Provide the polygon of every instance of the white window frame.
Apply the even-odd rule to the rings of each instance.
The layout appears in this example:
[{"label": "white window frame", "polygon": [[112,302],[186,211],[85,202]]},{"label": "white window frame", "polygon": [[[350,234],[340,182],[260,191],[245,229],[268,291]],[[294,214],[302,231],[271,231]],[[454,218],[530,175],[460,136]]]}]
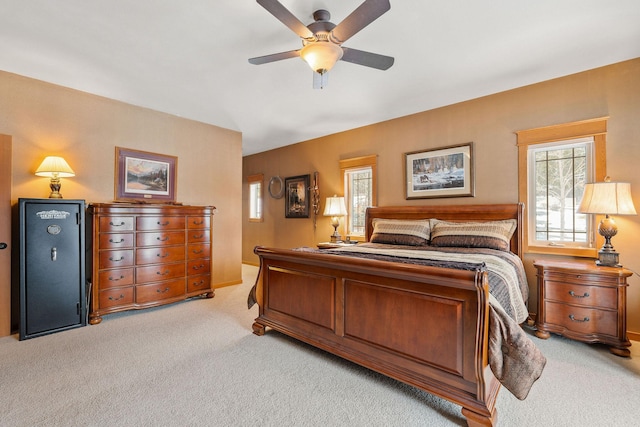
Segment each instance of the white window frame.
[{"label": "white window frame", "polygon": [[[516,132],[517,136],[518,156],[518,185],[519,201],[528,206],[534,205],[530,198],[530,181],[532,173],[529,162],[531,149],[547,144],[554,143],[560,144],[581,138],[593,138],[592,164],[593,170],[591,182],[602,181],[606,175],[606,134],[608,117],[599,118],[520,131]],[[523,228],[524,240],[524,252],[529,253],[551,254],[584,257],[597,257],[597,247],[602,244],[602,239],[597,233],[593,233],[596,219],[594,214],[589,216],[591,234],[586,244],[580,245],[567,245],[566,242],[561,242],[557,245],[550,245],[548,241],[538,243],[535,239],[535,217],[532,213],[533,209],[527,208],[527,226]]]},{"label": "white window frame", "polygon": [[249,188],[248,195],[249,199],[248,208],[249,206],[248,214],[250,222],[263,222],[263,183],[264,179],[263,174],[256,174],[247,177]]},{"label": "white window frame", "polygon": [[345,235],[359,239],[363,239],[365,231],[357,232],[353,232],[353,197],[350,177],[352,173],[362,172],[366,170],[371,172],[371,206],[377,206],[377,155],[370,155],[356,158],[341,160],[340,163],[343,185],[343,192],[348,213],[345,222]]}]

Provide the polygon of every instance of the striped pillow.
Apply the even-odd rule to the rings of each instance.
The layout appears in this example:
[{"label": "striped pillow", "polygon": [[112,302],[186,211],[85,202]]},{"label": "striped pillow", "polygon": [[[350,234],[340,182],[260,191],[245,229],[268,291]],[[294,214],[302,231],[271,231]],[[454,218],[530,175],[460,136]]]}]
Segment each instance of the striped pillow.
[{"label": "striped pillow", "polygon": [[488,248],[508,251],[510,248],[510,240],[516,228],[517,224],[516,220],[489,221],[487,222],[448,222],[435,219],[431,219],[431,245],[445,247],[459,247]]},{"label": "striped pillow", "polygon": [[376,218],[372,220],[373,228],[373,232],[370,241],[374,243],[380,243],[400,245],[424,246],[429,244],[430,232],[430,222],[428,219],[422,220],[397,220]]}]

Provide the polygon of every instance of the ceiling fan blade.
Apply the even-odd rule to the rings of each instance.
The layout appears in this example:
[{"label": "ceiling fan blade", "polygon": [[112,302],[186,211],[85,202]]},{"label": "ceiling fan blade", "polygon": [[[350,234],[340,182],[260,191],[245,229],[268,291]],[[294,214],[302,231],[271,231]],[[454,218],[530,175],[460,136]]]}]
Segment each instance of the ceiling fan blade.
[{"label": "ceiling fan blade", "polygon": [[313,89],[324,89],[328,84],[328,72],[325,72],[321,74],[317,72],[313,72]]},{"label": "ceiling fan blade", "polygon": [[339,43],[343,43],[386,12],[390,9],[390,4],[389,0],[366,0],[339,24],[333,29],[332,34],[333,39]]},{"label": "ceiling fan blade", "polygon": [[308,38],[313,37],[313,33],[297,18],[277,0],[256,0],[258,4],[259,4],[294,32],[301,38]]},{"label": "ceiling fan blade", "polygon": [[293,50],[289,51],[267,55],[264,56],[251,58],[248,60],[250,64],[259,65],[277,61],[297,57],[299,57],[300,50]]},{"label": "ceiling fan blade", "polygon": [[394,58],[392,57],[382,55],[359,50],[345,47],[343,47],[343,55],[341,60],[352,63],[365,66],[382,70],[386,70],[394,64]]}]

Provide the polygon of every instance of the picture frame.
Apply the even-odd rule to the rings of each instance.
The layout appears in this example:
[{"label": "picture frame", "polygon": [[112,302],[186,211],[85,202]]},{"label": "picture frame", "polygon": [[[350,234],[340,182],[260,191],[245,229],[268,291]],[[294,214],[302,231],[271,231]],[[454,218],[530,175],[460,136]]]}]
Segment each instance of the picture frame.
[{"label": "picture frame", "polygon": [[310,174],[303,175],[285,178],[285,218],[309,218],[310,194],[309,195],[310,179]]},{"label": "picture frame", "polygon": [[413,199],[456,197],[475,197],[474,172],[473,142],[405,153],[404,157],[405,199]]},{"label": "picture frame", "polygon": [[127,201],[157,203],[176,203],[177,157],[119,147],[115,149],[115,201]]}]

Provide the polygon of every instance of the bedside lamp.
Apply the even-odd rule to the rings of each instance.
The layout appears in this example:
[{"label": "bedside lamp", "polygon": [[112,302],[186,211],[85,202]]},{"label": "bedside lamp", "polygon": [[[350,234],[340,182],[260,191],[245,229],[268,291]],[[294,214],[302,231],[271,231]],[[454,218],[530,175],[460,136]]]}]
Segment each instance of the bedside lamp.
[{"label": "bedside lamp", "polygon": [[592,183],[586,184],[582,200],[576,212],[592,214],[604,214],[605,216],[599,224],[598,229],[599,234],[605,238],[605,243],[599,251],[598,256],[597,265],[605,266],[622,267],[619,263],[619,255],[614,249],[611,243],[611,238],[617,234],[618,228],[610,214],[621,215],[637,215],[631,196],[630,183],[610,182],[610,178],[607,175],[604,182]]},{"label": "bedside lamp", "polygon": [[332,221],[331,223],[334,228],[334,232],[330,240],[332,243],[341,242],[341,237],[336,228],[339,226],[339,217],[347,215],[347,210],[345,204],[344,197],[338,197],[335,195],[332,197],[327,197],[325,205],[324,216],[332,216]]},{"label": "bedside lamp", "polygon": [[63,198],[59,191],[61,187],[61,182],[60,178],[65,177],[72,177],[76,175],[68,164],[62,157],[52,156],[48,156],[43,161],[38,168],[35,173],[36,176],[50,177],[50,184],[51,192],[48,198]]}]

